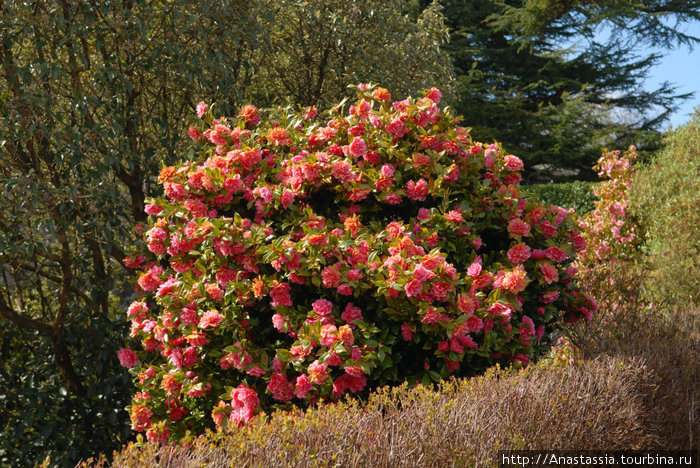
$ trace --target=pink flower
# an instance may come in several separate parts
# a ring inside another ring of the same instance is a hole
[[[523,243],[519,243],[514,246],[508,250],[507,255],[509,260],[514,264],[519,264],[525,261],[530,258],[531,252],[530,247]]]
[[[336,367],[341,365],[342,364],[342,360],[340,356],[336,353],[332,353],[325,362],[327,366],[334,366]]]
[[[557,268],[548,262],[543,262],[540,266],[541,271],[544,279],[547,284],[550,284],[558,280],[558,272]]]
[[[528,340],[534,336],[535,336],[535,328],[533,320],[527,316],[522,316],[522,324],[519,329],[521,338],[524,340]]]
[[[513,311],[511,308],[499,302],[496,302],[487,308],[487,312],[492,315],[499,316],[507,318],[511,318],[510,317]],[[483,327],[486,328],[486,322]]]
[[[383,101],[387,102],[391,100],[391,96],[388,90],[384,88],[380,87],[379,87],[374,90],[373,94],[374,98],[378,100],[379,101]]]
[[[279,283],[274,285],[270,291],[270,295],[272,299],[271,304],[272,307],[285,306],[292,306],[292,301],[290,295],[291,288],[289,284],[285,283]]]
[[[539,301],[545,304],[550,303],[551,303],[557,300],[561,292],[557,291],[548,291],[540,297]]]
[[[239,111],[238,116],[246,123],[246,127],[250,128],[258,124],[260,120],[260,116],[257,107],[253,105],[246,105]]]
[[[295,197],[293,192],[289,190],[285,190],[281,197],[280,196],[280,201],[282,204],[284,208],[286,208],[294,202]]]
[[[432,87],[428,92],[426,96],[429,99],[435,103],[435,104],[439,104],[439,103],[441,99],[442,95],[439,89]]]
[[[182,363],[183,367],[190,367],[196,364],[198,358],[197,353],[195,347],[187,347],[185,351],[182,356]]]
[[[203,102],[199,102],[199,103],[196,107],[196,112],[198,117],[203,117],[206,112],[208,108],[208,106]]]
[[[421,322],[427,324],[436,324],[445,321],[449,321],[449,317],[441,313],[437,312],[435,308],[431,307],[427,310],[426,314],[422,317]]]
[[[550,238],[554,237],[557,233],[557,228],[552,225],[549,221],[546,220],[540,223],[540,227],[542,228],[544,237],[546,238]]]
[[[318,115],[318,111],[316,107],[317,106],[310,106],[305,108],[304,112],[303,117],[306,120],[312,120]]]
[[[127,311],[127,317],[133,320],[141,320],[145,319],[148,312],[148,308],[144,302],[140,301],[134,301],[129,307]]]
[[[157,289],[163,281],[159,278],[157,274],[151,271],[142,274],[139,278],[138,283],[141,288],[145,291],[153,291]]]
[[[242,384],[238,387],[233,389],[230,394],[232,399],[231,402],[232,407],[237,410],[244,409],[255,410],[259,405],[259,399],[256,391],[248,387],[244,384]],[[249,415],[252,416],[252,411]]]
[[[352,323],[356,320],[362,320],[363,318],[360,308],[355,306],[351,303],[348,303],[345,308],[344,312],[341,315],[342,320],[348,323],[352,327],[356,326]]]
[[[520,219],[516,219],[511,220],[507,228],[508,232],[513,236],[530,236],[530,225]]]
[[[410,282],[406,284],[404,288],[406,292],[407,297],[414,297],[419,295],[423,290],[423,286],[422,282],[416,279],[410,280]]]
[[[321,316],[325,316],[329,315],[332,311],[333,304],[329,301],[325,299],[318,299],[312,303],[312,307],[315,313]]]
[[[556,247],[550,247],[544,251],[546,257],[553,261],[561,262],[567,259],[568,257],[566,253],[563,249]]]
[[[193,325],[198,323],[199,319],[196,311],[188,307],[184,307],[180,313],[180,317],[185,325]]]
[[[143,431],[150,427],[152,423],[150,419],[151,419],[152,415],[152,411],[147,407],[143,404],[137,404],[132,406],[130,416],[132,424],[132,429],[136,431]]]
[[[272,394],[272,396],[275,400],[282,401],[289,401],[294,395],[294,384],[288,381],[285,375],[279,373],[275,373],[270,378],[267,388]]]
[[[519,171],[523,169],[523,162],[517,157],[513,155],[507,155],[504,159],[506,169],[513,172]]]
[[[209,342],[204,333],[196,333],[196,332],[186,336],[187,341],[191,346],[201,347],[209,343]]]
[[[522,354],[516,354],[511,360],[512,362],[517,363],[521,363],[522,365],[526,365],[530,363],[530,359],[529,356]]]
[[[295,395],[300,399],[304,399],[309,392],[312,388],[313,384],[305,374],[299,375],[296,380]]]
[[[328,375],[327,369],[325,364],[320,363],[316,359],[308,368],[309,380],[313,383],[321,384],[327,379]]]
[[[422,153],[415,153],[412,158],[413,159],[413,163],[417,166],[429,166],[432,160],[431,160],[430,156],[427,155]]]
[[[202,132],[198,130],[194,127],[190,126],[188,130],[188,135],[193,141],[197,141],[200,137],[202,134]]]
[[[272,316],[272,321],[273,325],[278,331],[282,333],[285,332],[286,320],[284,316],[278,313],[277,313]]]
[[[291,139],[289,138],[289,134],[287,130],[281,127],[274,127],[267,131],[266,137],[269,143],[276,146],[283,145],[291,145]]]
[[[435,273],[426,268],[425,268],[423,264],[418,264],[414,269],[413,273],[414,279],[422,283],[431,279],[435,277]]]
[[[452,210],[445,213],[445,218],[449,221],[455,223],[462,223],[465,221],[462,215],[461,210]]]
[[[463,313],[468,315],[473,313],[478,305],[478,301],[475,297],[471,297],[465,294],[459,294],[457,304],[459,310]]]
[[[337,327],[331,324],[327,324],[322,326],[321,331],[321,335],[320,344],[329,348],[336,342],[340,340],[337,335]]]
[[[430,189],[426,180],[420,178],[419,181],[415,183],[412,179],[407,183],[406,188],[407,195],[411,200],[416,201],[424,201],[429,192]]]
[[[424,208],[419,208],[417,218],[420,220],[426,220],[430,218],[430,212],[428,209]]]
[[[358,157],[362,157],[366,152],[367,147],[364,139],[359,137],[355,137],[350,145],[349,151],[353,156]]]
[[[405,341],[412,341],[413,335],[413,333],[408,323],[404,322],[401,326],[401,332],[402,336]]]
[[[393,193],[391,193],[386,196],[385,201],[387,204],[392,205],[397,205],[401,203],[402,199],[400,195]]]
[[[395,138],[399,138],[403,137],[406,133],[406,129],[402,121],[397,117],[391,122],[386,126],[386,130]]]
[[[502,282],[502,285],[504,289],[508,290],[514,294],[517,294],[523,291],[526,287],[529,281],[527,274],[521,264],[518,267],[512,270],[505,272]]]
[[[138,365],[139,359],[137,355],[135,354],[133,350],[127,348],[123,348],[118,351],[118,357],[121,365],[128,368],[132,368]]]
[[[216,310],[210,310],[205,312],[199,321],[198,327],[204,329],[211,327],[215,327],[219,325],[222,321],[224,317]]]
[[[470,332],[477,333],[483,329],[483,320],[475,315],[471,315],[467,320],[466,324],[467,328]]]
[[[482,258],[478,255],[473,262],[468,268],[467,271],[467,275],[473,278],[475,278],[479,276],[482,270]]]
[[[321,273],[323,285],[328,288],[335,288],[339,286],[341,279],[341,275],[335,267],[325,267]]]
[[[342,183],[345,183],[352,180],[354,176],[351,170],[351,165],[344,161],[339,161],[334,163],[331,170],[331,175]]]
[[[344,369],[346,373],[352,377],[361,377],[365,374],[363,370],[358,366],[346,366]]]
[[[153,204],[146,204],[145,207],[145,212],[150,215],[156,215],[162,212],[163,211],[163,207]]]
[[[211,284],[206,284],[205,289],[212,299],[219,301],[224,298],[224,290],[220,288],[218,284],[213,283]]]

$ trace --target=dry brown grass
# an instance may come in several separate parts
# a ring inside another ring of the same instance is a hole
[[[623,335],[624,339],[608,340],[604,351],[595,345],[580,349],[589,360],[603,355],[629,362],[635,361],[643,363],[648,372],[647,389],[644,394],[644,403],[651,431],[659,442],[658,448],[691,450],[700,448],[700,308],[691,305],[688,309],[681,310],[677,308],[670,310],[658,307],[645,311],[635,327],[630,327]]]
[[[648,428],[648,415],[645,410],[650,375],[641,360],[600,357],[571,367],[537,365],[523,371],[496,371],[482,377],[445,383],[436,391],[421,387],[411,388],[385,389],[372,395],[364,404],[352,401],[313,410],[305,414],[279,414],[232,434],[209,434],[188,449],[158,447],[152,444],[129,447],[115,455],[113,466],[128,467],[155,466],[166,467],[223,466],[260,467],[316,466],[373,467],[413,466],[430,467],[463,466],[490,466],[495,464],[497,450],[532,449],[606,450],[655,447],[660,442]]]

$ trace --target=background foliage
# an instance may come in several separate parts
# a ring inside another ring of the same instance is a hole
[[[128,437],[127,414],[122,410],[129,387],[127,375],[117,369],[116,351],[123,342],[123,304],[132,293],[125,281],[123,245],[132,244],[134,224],[144,219],[144,198],[154,194],[155,175],[162,165],[178,160],[187,118],[202,97],[217,102],[217,112],[233,114],[250,95],[263,96],[266,104],[287,101],[287,90],[278,86],[273,63],[290,63],[288,70],[304,70],[295,49],[283,49],[288,41],[309,42],[315,28],[292,29],[295,20],[302,20],[302,4],[236,0],[199,2],[134,0],[116,2],[35,1],[1,3],[0,10],[0,182],[3,210],[0,216],[0,316],[2,320],[0,410],[3,431],[0,462],[15,465],[32,464],[50,452],[54,463],[69,465],[92,452],[120,445]],[[320,105],[345,82],[367,72],[369,65],[359,62],[386,29],[394,43],[399,31],[407,32],[404,48],[383,49],[382,60],[399,62],[415,70],[438,62],[430,79],[448,83],[452,67],[438,47],[446,32],[437,8],[431,9],[416,22],[403,15],[387,16],[390,7],[399,12],[406,8],[405,2],[393,1],[376,14],[362,2],[350,2],[353,15],[341,18],[332,10],[319,7],[314,22],[336,24],[323,39],[340,51],[315,73],[324,80],[313,97]],[[371,66],[371,78],[418,87],[402,69]],[[26,417],[32,402],[49,402],[50,411]],[[293,89],[307,88],[306,76],[291,73]],[[334,74],[342,64],[346,73]],[[410,45],[413,55],[404,53]]]

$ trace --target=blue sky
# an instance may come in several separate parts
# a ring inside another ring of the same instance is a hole
[[[678,93],[692,92],[696,93],[693,97],[681,105],[678,111],[671,116],[670,124],[675,127],[688,121],[695,107],[700,106],[700,46],[695,46],[691,52],[688,47],[680,47],[671,51],[658,51],[666,54],[650,72],[649,76],[645,83],[647,89],[655,89],[661,82],[668,81],[678,86]],[[700,23],[682,29],[687,33],[700,38]]]
[[[676,46],[673,50],[639,46],[632,52],[640,57],[639,58],[655,53],[662,55],[656,66],[651,68],[646,80],[642,87],[649,91],[653,91],[659,88],[666,81],[676,88],[676,94],[695,93],[692,97],[678,105],[678,110],[672,114],[663,128],[676,127],[688,121],[695,107],[700,106],[700,44],[692,48],[685,46]],[[700,37],[700,23],[681,25],[678,30],[692,36]],[[611,32],[609,28],[604,25],[596,32],[596,40],[601,43],[605,43],[609,40]]]

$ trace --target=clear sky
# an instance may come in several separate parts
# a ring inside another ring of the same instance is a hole
[[[650,74],[645,83],[645,87],[650,90],[656,89],[660,83],[667,81],[677,86],[677,93],[695,92],[694,96],[681,104],[680,108],[671,116],[670,123],[665,126],[671,125],[675,127],[688,121],[695,107],[700,106],[700,46],[695,46],[691,52],[687,46],[683,46],[671,51],[658,50],[659,53],[666,54],[659,62],[657,66],[650,70]],[[695,24],[681,29],[687,33],[696,37],[700,37],[700,24]]]

